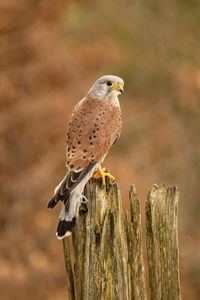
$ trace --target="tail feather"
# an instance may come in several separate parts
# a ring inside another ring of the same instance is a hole
[[[90,163],[87,167],[79,172],[76,172],[71,170],[67,174],[56,188],[54,194],[53,198],[49,202],[47,207],[51,209],[60,201],[63,201],[63,206],[60,215],[56,235],[58,239],[62,239],[66,236],[70,235],[75,225],[76,217],[82,194],[83,189],[85,185],[89,179],[92,175],[94,171],[97,166],[97,162],[95,161]]]
[[[49,202],[47,208],[51,209],[54,208],[57,203],[61,200],[62,202],[61,195],[60,194],[56,194]]]
[[[62,239],[66,236],[69,236],[71,233],[73,228],[74,228],[76,220],[76,217],[72,217],[74,218],[70,221],[62,220],[59,221],[57,229],[56,235],[58,239]]]
[[[96,161],[93,161],[84,169],[78,172],[70,170],[67,174],[59,184],[56,188],[54,194],[53,198],[50,200],[47,206],[47,208],[51,209],[60,201],[64,201],[62,202],[67,203],[71,193],[82,180],[94,167],[97,163]]]

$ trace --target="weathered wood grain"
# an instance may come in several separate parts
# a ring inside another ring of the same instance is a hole
[[[73,273],[72,269],[71,260],[71,256],[69,243],[69,239],[68,238],[64,238],[66,239],[63,239],[63,245],[65,261],[66,272],[67,282],[68,296],[68,300],[75,300],[75,296],[74,281]]]
[[[126,212],[125,219],[125,225],[127,238],[128,258],[128,264],[130,276],[131,298],[129,299],[134,300],[139,299],[143,300],[147,299],[146,291],[145,276],[144,263],[142,247],[142,237],[141,214],[140,203],[137,196],[135,187],[132,185],[129,193],[130,205],[130,213]]]
[[[117,183],[112,184],[106,179],[106,186],[103,187],[100,180],[91,179],[86,185],[84,193],[89,202],[80,205],[79,214],[75,228],[72,235],[73,239],[73,253],[70,253],[68,238],[64,238],[64,251],[68,285],[69,300],[146,300],[147,296],[144,265],[140,203],[136,193],[135,187],[131,187],[129,195],[130,201],[130,212],[126,212],[125,217],[123,215],[121,197]],[[178,193],[176,187],[167,187],[163,185],[160,187],[153,186],[150,190],[146,204],[146,238],[150,292],[150,299],[155,300],[180,300],[179,266],[178,247],[177,222]],[[74,261],[74,272],[72,272],[71,261]]]
[[[85,191],[85,195],[88,200],[87,207],[87,213],[84,212],[86,205],[81,206],[81,214],[77,221],[76,227],[73,233],[74,248],[75,254],[75,273],[76,281],[77,299],[90,300],[99,299],[106,300],[123,299],[130,299],[130,294],[127,263],[128,259],[128,254],[123,222],[123,218],[120,195],[118,187],[116,183],[111,185],[107,182],[106,188],[103,188],[100,183],[96,183],[93,179],[87,184]]]
[[[179,300],[180,298],[179,262],[177,222],[178,202],[178,192],[176,187],[169,187],[165,185],[161,185],[160,187],[153,185],[149,193],[146,204],[146,239],[148,260],[150,295],[150,299],[155,300],[159,299],[166,300]]]

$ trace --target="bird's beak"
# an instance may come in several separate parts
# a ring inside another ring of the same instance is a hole
[[[124,90],[122,85],[118,85],[115,87],[115,91],[116,90],[121,93],[124,93]]]

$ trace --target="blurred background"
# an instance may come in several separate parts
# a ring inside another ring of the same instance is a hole
[[[199,275],[200,271],[199,240],[199,226],[198,222],[200,186],[200,41],[199,35],[200,21],[200,5],[198,0],[170,0],[165,2],[156,0],[133,1],[111,0],[94,1],[0,0],[0,132],[1,136],[0,151],[1,173],[0,238],[0,283],[1,299],[52,299],[56,300],[67,299],[66,283],[62,247],[62,243],[55,238],[55,233],[60,206],[49,212],[46,207],[56,185],[65,174],[65,144],[67,121],[74,105],[83,96],[98,77],[105,74],[116,74],[125,80],[125,94],[120,97],[123,116],[123,128],[120,140],[107,157],[104,163],[116,177],[121,189],[124,208],[128,208],[128,193],[130,184],[135,184],[144,211],[146,196],[150,187],[154,183],[176,184],[180,192],[179,213],[179,234],[182,299],[200,299]]]

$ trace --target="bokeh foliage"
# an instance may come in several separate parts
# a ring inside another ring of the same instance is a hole
[[[180,191],[180,199],[179,229],[183,299],[198,299],[199,288],[198,279],[199,274],[198,230],[200,159],[200,41],[199,37],[200,19],[200,5],[198,0],[142,1],[105,1],[38,1],[12,0],[0,2],[0,61],[1,129],[2,141],[0,145],[1,153],[1,163],[0,250],[0,277],[1,299],[15,299],[16,295],[22,299],[64,299],[66,290],[64,268],[62,254],[62,245],[57,242],[54,233],[60,208],[52,212],[46,211],[46,206],[55,186],[65,173],[65,142],[66,122],[74,105],[87,91],[97,77],[109,73],[121,76],[125,81],[125,94],[120,97],[123,115],[123,130],[120,140],[106,159],[105,164],[117,178],[122,192],[125,207],[127,207],[128,186],[132,183],[136,185],[139,196],[144,204],[150,185],[155,182],[177,184]]]

